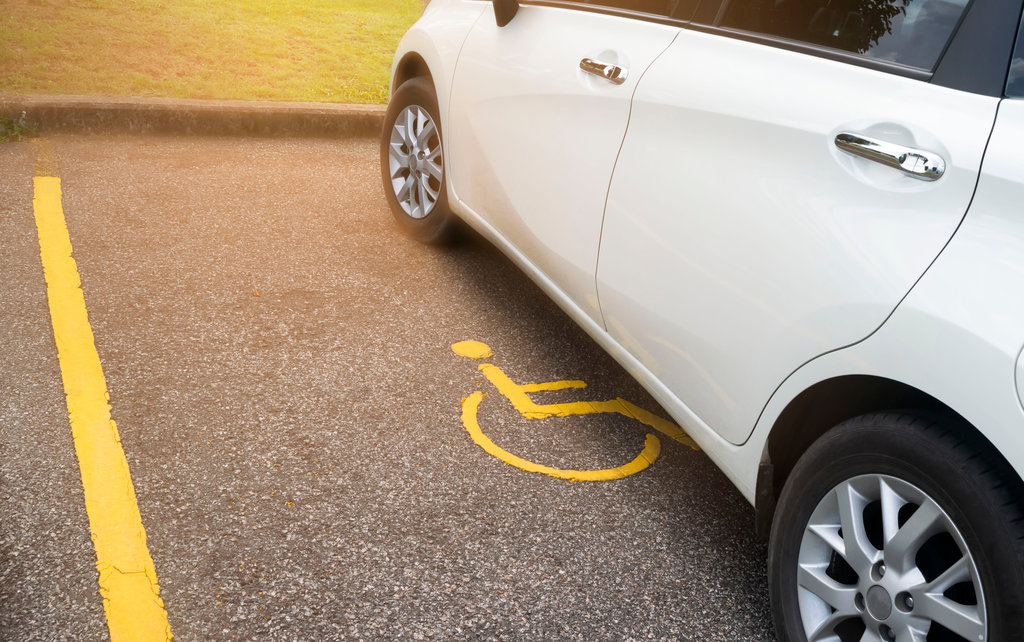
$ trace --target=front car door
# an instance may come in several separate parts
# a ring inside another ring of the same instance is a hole
[[[599,294],[608,331],[684,402],[686,409],[734,444],[744,442],[776,387],[792,372],[816,356],[862,340],[880,326],[952,237],[971,200],[999,99],[928,82],[965,12],[966,0],[897,0],[880,2],[796,0],[786,2],[730,0],[699,29],[686,29],[646,73],[636,91],[629,128],[609,192],[598,271]],[[903,169],[878,162],[883,152],[905,160]],[[874,160],[856,155],[875,143]]]
[[[462,48],[453,83],[448,134],[449,173],[457,208],[491,228],[494,236],[505,240],[595,321],[600,318],[594,278],[604,205],[609,182],[629,116],[630,99],[644,70],[667,48],[680,29],[653,20],[692,12],[696,0],[614,0],[602,2],[522,2],[516,17],[505,27],[497,27],[489,10],[477,22]]]

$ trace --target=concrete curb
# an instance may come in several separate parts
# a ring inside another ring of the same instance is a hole
[[[24,111],[26,123],[38,127],[41,133],[58,130],[63,131],[113,133],[126,132],[167,133],[212,135],[341,137],[378,136],[382,130],[386,106],[324,103],[271,102],[231,100],[199,100],[156,98],[129,98],[59,95],[55,96],[0,96],[0,116],[18,119]]]

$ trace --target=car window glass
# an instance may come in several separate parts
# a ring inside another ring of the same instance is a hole
[[[692,21],[701,24],[710,25],[714,24],[724,0],[700,0],[693,14]]]
[[[968,0],[731,0],[719,25],[820,45],[919,68],[933,69],[961,18]]]
[[[1024,98],[1024,19],[1022,19],[1018,32],[1015,48],[1008,75],[1005,93],[1007,97],[1020,98]]]
[[[699,0],[593,0],[586,2],[586,4],[646,13],[684,20],[689,20],[693,15]]]

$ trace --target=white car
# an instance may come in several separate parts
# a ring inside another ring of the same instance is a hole
[[[770,536],[769,585],[778,638],[799,641],[999,642],[1024,639],[1024,359],[1024,46],[1019,35],[1022,0],[493,0],[434,0],[400,43],[393,67],[390,103],[381,146],[382,178],[395,219],[410,235],[430,243],[446,239],[459,218],[503,250],[665,407],[755,506],[759,530]]]

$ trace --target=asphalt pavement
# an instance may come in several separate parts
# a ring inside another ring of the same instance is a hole
[[[477,419],[491,440],[525,459],[558,468],[590,469],[620,466],[644,448],[646,427],[614,414],[526,420],[477,369],[480,362],[453,353],[454,342],[484,341],[495,353],[487,359],[519,384],[582,379],[589,387],[531,394],[546,403],[624,398],[663,417],[664,411],[497,250],[472,234],[453,248],[424,247],[402,236],[388,214],[377,169],[375,140],[57,134],[48,136],[91,324],[172,632],[180,640],[458,639],[561,640],[771,640],[765,574],[766,546],[753,536],[753,510],[705,455],[664,437],[660,457],[645,471],[614,481],[572,482],[518,469],[484,451],[465,430],[461,401],[476,391],[484,393]],[[106,626],[49,315],[32,207],[36,149],[29,143],[0,144],[0,400],[0,639],[103,639]]]

